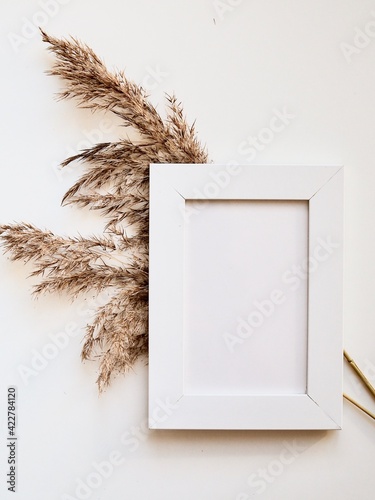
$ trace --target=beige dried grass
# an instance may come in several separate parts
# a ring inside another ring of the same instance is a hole
[[[98,291],[109,289],[113,291],[110,300],[98,309],[92,323],[88,325],[81,355],[83,360],[99,358],[99,375],[97,381],[100,392],[108,386],[115,375],[128,371],[140,357],[148,354],[148,237],[149,163],[207,163],[207,153],[197,139],[194,126],[187,125],[181,105],[174,96],[167,96],[167,120],[162,119],[141,87],[127,79],[123,72],[109,72],[91,48],[74,38],[66,39],[55,38],[42,31],[42,38],[56,58],[50,74],[64,79],[65,87],[59,98],[76,98],[79,105],[97,111],[111,112],[122,119],[124,125],[137,132],[137,141],[124,139],[111,143],[99,143],[67,159],[62,164],[63,168],[74,162],[83,162],[86,171],[64,196],[63,203],[99,210],[107,222],[103,236],[63,238],[48,231],[43,231],[28,223],[0,225],[0,236],[5,252],[9,252],[12,260],[31,261],[35,269],[31,274],[42,278],[35,287],[34,293],[38,295],[45,292],[64,292],[74,297],[90,289]],[[132,236],[128,237],[124,231],[130,227]]]

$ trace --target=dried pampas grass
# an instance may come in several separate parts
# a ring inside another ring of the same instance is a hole
[[[99,357],[99,375],[97,381],[100,392],[107,387],[116,374],[126,372],[148,349],[148,221],[149,163],[207,163],[207,153],[197,139],[194,127],[187,124],[181,105],[174,96],[167,96],[167,119],[163,120],[149,101],[143,89],[127,79],[122,72],[111,73],[89,47],[74,38],[68,40],[54,38],[42,31],[43,40],[55,57],[55,63],[50,73],[65,80],[65,90],[60,94],[61,98],[76,98],[80,106],[101,111],[109,111],[120,117],[126,126],[137,132],[138,140],[122,139],[117,142],[97,144],[62,162],[63,167],[78,161],[85,165],[86,171],[64,196],[63,203],[99,210],[107,222],[103,237],[85,237],[63,238],[25,223],[0,226],[0,235],[5,251],[10,253],[12,260],[32,261],[35,268],[31,275],[42,277],[34,291],[37,295],[46,292],[66,292],[74,298],[89,289],[99,291],[107,289],[112,291],[110,300],[98,309],[93,322],[87,326],[85,339],[81,355],[83,360]],[[131,228],[131,237],[126,235],[125,228]]]

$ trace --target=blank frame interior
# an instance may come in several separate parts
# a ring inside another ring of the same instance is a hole
[[[184,268],[184,394],[293,394],[306,392],[307,346],[307,273],[302,271],[308,261],[308,203],[304,201],[251,201],[217,200],[200,202],[198,210],[194,210],[197,201],[186,199],[185,208],[187,212],[193,214],[185,226]]]
[[[149,282],[149,427],[153,429],[340,429],[342,420],[342,327],[343,167],[336,166],[256,166],[153,164],[150,168],[150,259]]]

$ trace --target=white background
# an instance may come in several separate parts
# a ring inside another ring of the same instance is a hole
[[[152,102],[163,112],[162,94],[176,92],[192,122],[196,117],[199,134],[216,164],[232,161],[259,163],[344,164],[346,168],[344,329],[346,348],[371,379],[375,379],[374,213],[375,103],[375,1],[356,0],[317,0],[263,1],[161,0],[116,1],[78,0],[51,1],[49,14],[43,14],[42,1],[2,1],[1,6],[1,167],[0,222],[28,221],[63,234],[100,232],[104,222],[89,213],[59,206],[61,197],[78,176],[75,169],[61,173],[55,168],[64,158],[92,141],[109,140],[123,133],[110,116],[110,133],[104,116],[77,109],[73,102],[55,102],[52,95],[62,87],[59,81],[43,74],[51,67],[51,59],[31,23],[40,24],[53,35],[75,35],[93,47],[111,67],[125,68],[127,75],[150,90]],[[373,499],[375,486],[373,470],[375,423],[345,402],[343,431],[332,432],[147,432],[147,367],[140,362],[128,376],[118,378],[101,398],[96,389],[97,364],[81,364],[79,357],[84,327],[89,318],[93,293],[73,304],[64,297],[45,297],[36,301],[29,296],[33,281],[24,279],[31,268],[1,258],[0,456],[1,460],[0,497],[6,499],[6,389],[9,384],[18,386],[18,491],[15,497],[24,500],[78,499],[187,500],[308,499]],[[55,334],[73,327],[68,345],[25,381],[20,375],[20,367],[30,367]],[[345,369],[345,388],[356,398],[375,408],[361,388]],[[258,152],[245,143],[250,136],[258,139]],[[272,124],[277,124],[278,132],[263,132]],[[102,465],[115,457],[118,465]],[[284,115],[284,123],[273,117]]]
[[[282,280],[283,275],[292,265],[306,261],[308,254],[308,203],[303,201],[207,201],[185,224],[184,309],[184,394],[287,394],[306,393],[307,351],[307,280],[302,280],[297,292],[289,291]],[[192,210],[196,201],[185,202],[187,213]],[[277,294],[276,304],[272,301]]]

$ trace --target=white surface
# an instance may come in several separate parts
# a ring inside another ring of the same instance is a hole
[[[111,65],[126,69],[128,76],[149,86],[153,101],[162,110],[162,92],[177,92],[191,121],[197,117],[197,128],[214,161],[273,163],[345,164],[346,168],[345,216],[345,271],[344,320],[346,348],[369,377],[375,382],[374,305],[375,265],[374,209],[375,47],[375,38],[365,38],[348,63],[340,47],[341,43],[354,44],[354,37],[374,20],[374,0],[261,1],[233,2],[221,19],[212,0],[151,1],[71,0],[46,19],[45,29],[58,36],[73,34],[90,44]],[[40,353],[52,334],[65,330],[69,321],[83,327],[91,306],[71,304],[68,300],[49,297],[34,301],[30,297],[31,280],[25,280],[26,269],[1,258],[1,334],[0,394],[4,397],[8,384],[19,385],[19,494],[6,496],[4,481],[0,485],[0,497],[27,500],[62,499],[64,493],[74,498],[78,477],[85,481],[95,469],[93,463],[105,462],[113,450],[120,450],[125,460],[91,493],[90,500],[110,500],[119,498],[167,500],[247,500],[251,498],[305,500],[338,498],[346,500],[372,500],[375,487],[373,470],[374,444],[374,424],[349,404],[344,403],[344,429],[339,432],[147,432],[147,368],[141,365],[126,378],[120,379],[99,399],[94,384],[96,365],[79,363],[82,332],[25,385],[17,369],[21,363],[30,367],[34,348]],[[107,134],[102,116],[76,109],[73,103],[55,103],[52,95],[61,88],[59,82],[43,75],[52,62],[35,31],[15,53],[7,38],[10,33],[21,35],[21,28],[41,10],[40,2],[29,0],[1,3],[1,144],[0,221],[26,220],[62,233],[90,232],[103,227],[92,214],[58,206],[63,194],[77,177],[74,170],[61,174],[53,168],[73,150],[86,146],[90,134],[104,141],[124,132],[114,128]],[[279,130],[268,144],[259,143],[259,152],[242,143],[250,136],[256,137],[284,107],[290,116],[284,128],[278,119]],[[374,405],[349,371],[345,370],[346,390],[374,410]],[[5,460],[5,400],[1,400],[1,471]],[[288,452],[294,440],[301,447]],[[153,81],[149,68],[159,71]]]
[[[184,394],[239,394],[293,394],[306,392],[307,352],[307,279],[296,293],[292,293],[288,299],[283,290],[282,274],[295,262],[300,263],[306,260],[308,255],[308,203],[301,201],[222,201],[204,202],[198,213],[185,226],[184,263],[185,317],[184,333],[185,345],[184,368]],[[187,211],[193,202],[186,201]]]
[[[153,429],[341,429],[342,423],[342,325],[343,168],[336,166],[237,165],[234,170],[224,165],[178,165],[152,164],[150,169],[149,406],[149,426]],[[160,400],[172,402],[173,410],[167,417],[158,418]],[[248,300],[262,294],[262,302],[253,302],[256,310],[248,314]]]

